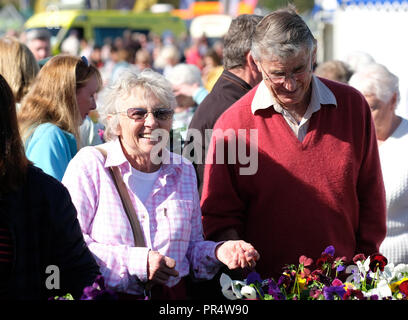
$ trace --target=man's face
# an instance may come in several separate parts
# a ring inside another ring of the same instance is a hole
[[[44,59],[50,56],[51,54],[50,43],[48,40],[36,39],[32,39],[27,45],[29,49],[30,49],[34,56],[37,61]]]
[[[289,108],[292,108],[302,104],[307,106],[309,102],[309,95],[311,86],[312,74],[312,65],[314,61],[314,52],[311,52],[305,47],[295,55],[284,58],[274,56],[269,60],[258,61],[257,63],[259,71],[263,73],[263,78],[267,86],[278,103]]]

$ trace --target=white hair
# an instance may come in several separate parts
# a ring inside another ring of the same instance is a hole
[[[398,77],[389,71],[384,65],[376,63],[372,63],[363,67],[353,74],[349,81],[349,84],[354,87],[358,90],[365,95],[375,95],[375,97],[385,103],[388,103],[394,94],[397,93],[397,105],[400,98],[399,85],[399,81]]]
[[[181,63],[173,67],[166,76],[167,80],[169,80],[172,85],[189,84],[197,84],[202,85],[201,71],[197,66],[190,64]]]
[[[173,93],[171,84],[160,74],[149,69],[146,69],[139,73],[129,70],[124,71],[111,86],[106,87],[102,93],[100,103],[98,106],[98,112],[100,116],[100,120],[105,127],[105,139],[108,141],[118,137],[119,116],[115,113],[120,110],[121,106],[117,105],[120,98],[130,95],[132,90],[135,88],[139,88],[144,91],[146,101],[148,101],[153,94],[162,104],[170,108],[174,108],[176,105],[175,97]]]
[[[266,16],[257,24],[254,35],[252,40],[251,53],[256,61],[261,61],[264,59],[268,59],[273,56],[277,56],[284,59],[297,54],[306,47],[311,54],[316,47],[317,42],[306,23],[296,12],[293,6],[288,6],[290,7],[277,10],[272,12]]]
[[[172,45],[166,45],[160,50],[157,58],[155,59],[154,64],[155,68],[163,69],[161,68],[163,68],[170,63],[170,61],[174,64],[178,63],[180,60],[180,54],[179,50],[176,46]]]
[[[373,57],[369,54],[365,52],[360,51],[356,51],[350,53],[346,56],[345,61],[349,67],[352,72],[356,72],[362,69],[367,65],[375,63],[375,61]]]

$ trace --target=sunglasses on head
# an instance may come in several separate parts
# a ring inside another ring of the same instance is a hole
[[[145,120],[148,114],[151,113],[154,117],[155,119],[160,120],[167,120],[171,119],[174,113],[175,112],[171,109],[167,108],[157,108],[150,111],[146,110],[148,109],[135,107],[136,108],[130,108],[125,111],[117,113],[126,113],[129,118],[134,120],[137,121],[141,121]]]

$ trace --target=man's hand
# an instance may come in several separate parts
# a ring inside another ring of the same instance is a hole
[[[160,284],[165,284],[171,275],[175,277],[179,274],[177,270],[175,270],[176,263],[174,259],[163,255],[156,251],[149,251],[148,257],[147,268],[148,273],[147,274],[149,280],[155,283]]]
[[[221,244],[216,248],[215,254],[218,260],[225,264],[229,269],[246,268],[254,268],[257,260],[259,260],[260,256],[259,254],[252,245],[242,240],[238,240],[234,241],[228,241]]]

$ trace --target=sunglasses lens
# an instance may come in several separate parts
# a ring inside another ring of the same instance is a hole
[[[158,109],[153,112],[155,118],[156,118],[160,120],[167,120],[171,118],[173,114],[173,110],[165,108],[161,109]]]
[[[131,108],[127,110],[127,114],[129,118],[131,118],[135,120],[140,120],[144,119],[145,115],[146,115],[147,111],[146,109],[138,108]]]

